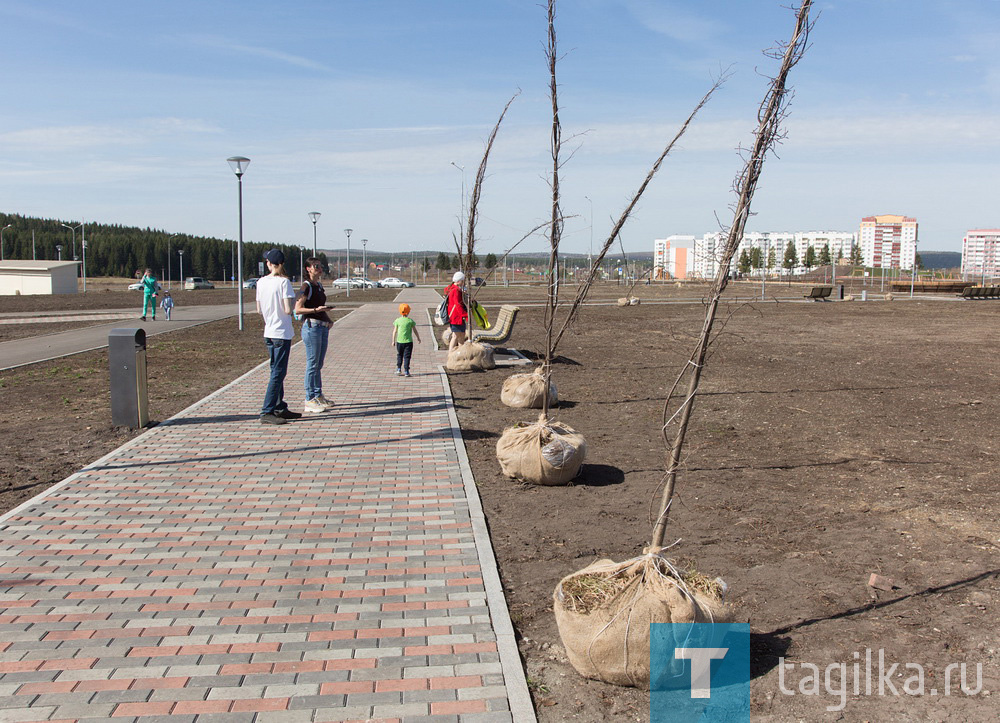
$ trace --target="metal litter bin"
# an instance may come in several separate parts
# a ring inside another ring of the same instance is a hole
[[[109,357],[112,421],[113,425],[134,428],[144,428],[149,422],[146,359],[146,335],[144,330],[140,328],[112,329],[109,335]]]

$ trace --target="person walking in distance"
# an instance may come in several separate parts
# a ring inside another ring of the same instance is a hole
[[[400,316],[393,323],[392,341],[396,349],[396,375],[402,375],[410,378],[410,363],[414,336],[419,344],[421,342],[415,322],[409,318],[410,308],[409,304],[403,303],[399,305]]]
[[[284,384],[293,334],[292,313],[295,296],[291,283],[284,271],[285,254],[279,249],[270,249],[263,256],[270,272],[256,283],[256,306],[264,321],[264,336],[270,359],[270,376],[264,401],[260,413],[260,422],[264,424],[283,424],[302,415],[291,411],[284,400]]]
[[[164,297],[161,302],[160,306],[164,310],[165,318],[167,321],[171,320],[171,314],[172,310],[175,305],[173,300],[169,291],[164,291]]]
[[[463,272],[457,271],[453,276],[453,282],[445,290],[448,301],[447,307],[448,311],[448,318],[452,334],[449,344],[449,353],[466,341],[466,321],[468,315],[464,298],[465,276]]]
[[[327,313],[331,307],[327,306],[325,291],[321,281],[323,270],[321,259],[310,257],[305,262],[306,277],[303,282],[298,295],[294,312],[302,317],[301,336],[306,349],[306,366],[304,378],[305,398],[304,411],[308,413],[322,413],[332,408],[333,404],[327,400],[323,394],[321,374],[328,346],[329,331],[333,322]]]
[[[159,285],[150,268],[146,268],[143,276],[140,282],[142,286],[143,298],[143,304],[141,320],[146,321],[147,310],[151,308],[152,314],[152,320],[155,321],[156,316],[156,298]]]

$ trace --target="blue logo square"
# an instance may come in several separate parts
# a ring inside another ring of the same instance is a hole
[[[748,624],[678,623],[655,623],[650,626],[650,723],[692,723],[704,721],[740,721],[749,716],[750,646],[750,628]]]

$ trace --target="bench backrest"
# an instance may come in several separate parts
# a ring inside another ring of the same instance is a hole
[[[493,343],[498,343],[506,341],[510,337],[517,314],[520,310],[519,307],[511,305],[501,305],[496,321],[490,331],[477,332],[473,334],[474,340],[486,341]]]

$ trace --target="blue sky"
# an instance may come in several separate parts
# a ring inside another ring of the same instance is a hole
[[[313,244],[308,211],[319,210],[319,246],[343,246],[347,226],[377,250],[449,249],[459,223],[463,166],[469,188],[487,136],[509,96],[521,91],[499,133],[480,205],[480,251],[501,251],[549,215],[549,107],[544,52],[545,12],[539,0],[346,0],[273,2],[102,0],[0,0],[0,210],[27,215],[155,227],[175,232],[234,238],[237,232],[236,181],[225,160],[233,154],[252,158],[244,180],[245,240]],[[1000,174],[1000,0],[820,0],[811,49],[792,75],[795,94],[784,143],[765,168],[748,230],[788,231],[826,229],[855,231],[864,215],[894,213],[916,216],[924,250],[959,250],[966,229],[1000,226],[995,180]],[[681,121],[724,67],[735,71],[661,170],[623,234],[627,250],[652,250],[652,239],[677,233],[699,235],[729,221],[732,180],[741,167],[736,147],[749,144],[770,61],[760,52],[790,34],[793,16],[780,0],[562,0],[557,4],[563,134],[575,153],[562,170],[566,252],[586,252],[592,236],[596,247]],[[521,247],[540,251],[547,243],[539,237]]]

